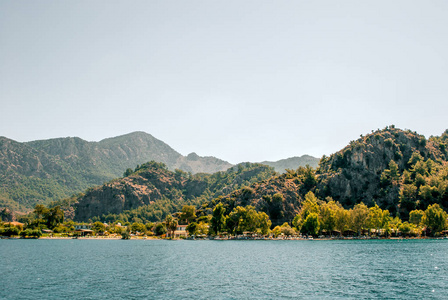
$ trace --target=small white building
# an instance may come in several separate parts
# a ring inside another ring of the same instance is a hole
[[[188,232],[186,230],[187,225],[178,225],[176,229],[173,234],[176,239],[176,237],[180,237],[182,236],[186,237],[188,236]]]

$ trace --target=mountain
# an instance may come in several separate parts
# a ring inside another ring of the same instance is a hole
[[[105,139],[99,142],[88,142],[78,138],[63,138],[37,141],[26,143],[33,148],[43,151],[48,154],[58,157],[69,164],[78,166],[90,172],[99,176],[105,176],[111,179],[122,175],[123,171],[129,168],[134,168],[136,165],[147,162],[152,160],[166,164],[171,171],[178,168],[188,172],[196,173],[203,172],[210,173],[225,170],[233,165],[222,160],[212,157],[201,157],[194,153],[190,154],[186,157],[177,152],[165,143],[144,132],[134,132],[126,135]]]
[[[148,221],[162,221],[167,214],[180,210],[182,206],[188,204],[198,206],[215,198],[226,195],[233,191],[256,182],[272,177],[275,173],[273,168],[263,165],[246,163],[230,168],[226,171],[212,174],[199,173],[194,175],[178,170],[174,172],[168,170],[164,164],[155,162],[149,162],[138,167],[126,177],[115,179],[103,185],[91,188],[84,194],[69,200],[54,204],[60,204],[66,212],[71,206],[75,208],[74,220],[79,221],[86,221],[96,217],[109,222],[119,219],[123,221],[131,220]]]
[[[201,157],[193,153],[185,157],[180,154],[163,142],[144,132],[135,132],[129,134],[96,142],[89,142],[76,137],[60,138],[20,143],[4,137],[0,137],[0,207],[8,207],[14,210],[23,211],[29,210],[37,203],[46,203],[78,193],[92,186],[99,185],[110,180],[121,176],[125,170],[153,160],[164,163],[172,170],[179,169],[193,173],[204,172],[211,173],[228,169],[232,164],[213,157]]]
[[[68,196],[75,189],[86,189],[88,185],[78,181],[80,178],[74,174],[74,170],[67,164],[58,158],[24,144],[12,140],[4,137],[0,137],[0,206],[5,206],[15,210],[25,210],[33,206],[37,202]]]
[[[448,155],[446,147],[447,143],[448,130],[440,137],[432,137],[428,139],[410,130],[403,130],[390,126],[367,135],[351,143],[343,149],[321,160],[318,171],[317,193],[323,198],[329,196],[346,206],[351,206],[356,203],[363,202],[368,205],[378,204],[382,209],[387,209],[394,214],[399,212],[405,220],[408,212],[413,209],[425,209],[428,204],[437,203],[448,209],[448,174],[447,163]],[[430,190],[429,194],[424,190]]]
[[[388,209],[393,216],[399,214],[403,220],[408,220],[409,212],[415,209],[426,209],[429,204],[438,203],[443,209],[448,210],[448,154],[447,150],[448,138],[448,129],[442,136],[427,138],[409,130],[403,130],[390,126],[361,137],[344,148],[328,157],[323,156],[316,171],[309,167],[301,167],[296,170],[291,169],[282,174],[274,176],[262,182],[254,183],[206,205],[210,210],[218,203],[222,203],[227,212],[238,206],[252,205],[259,211],[266,212],[274,225],[290,222],[299,210],[307,193],[312,192],[322,201],[336,200],[348,209],[361,202],[371,206],[377,204],[383,209]]]
[[[273,167],[277,172],[282,173],[283,173],[288,169],[294,170],[300,167],[304,167],[307,165],[317,169],[320,159],[308,155],[304,155],[300,157],[293,157],[273,162],[269,161],[264,161],[260,163],[263,164]]]

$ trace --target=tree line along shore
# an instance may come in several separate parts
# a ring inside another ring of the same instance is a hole
[[[377,205],[369,207],[362,203],[357,204],[347,210],[339,203],[330,199],[326,201],[317,198],[313,192],[308,192],[297,215],[293,219],[280,225],[274,226],[266,213],[256,211],[253,206],[237,206],[228,212],[222,203],[218,203],[213,209],[211,214],[205,214],[191,205],[184,205],[181,211],[173,214],[168,214],[163,222],[123,222],[119,220],[109,224],[98,221],[87,223],[77,223],[70,220],[64,220],[64,213],[59,206],[48,208],[39,204],[35,206],[33,212],[15,222],[3,219],[0,223],[0,236],[5,238],[18,237],[26,238],[55,237],[87,237],[120,238],[126,239],[133,238],[191,238],[232,239],[263,239],[332,238],[385,238],[408,237],[418,238],[429,237],[439,237],[448,235],[448,214],[437,204],[430,205],[424,210],[417,209],[410,211],[408,221],[403,221],[397,216],[392,216],[388,210],[383,210]]]

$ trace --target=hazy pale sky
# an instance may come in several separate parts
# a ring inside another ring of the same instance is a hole
[[[95,141],[135,131],[144,131],[165,142],[184,155],[194,151],[200,155],[212,155],[231,162],[273,160],[308,154],[319,157],[337,151],[362,134],[393,124],[400,128],[408,128],[425,135],[439,135],[447,128],[448,94],[448,1],[333,1],[228,1],[14,1],[2,0],[0,4],[0,135],[22,142],[56,137],[77,136],[89,141]]]

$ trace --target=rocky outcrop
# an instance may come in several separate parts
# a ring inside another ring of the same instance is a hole
[[[139,167],[127,177],[114,180],[104,185],[89,189],[85,194],[78,198],[74,207],[76,212],[74,219],[78,221],[86,221],[96,216],[111,214],[118,214],[141,207],[163,202],[165,207],[174,213],[181,203],[210,200],[221,195],[226,195],[251,181],[268,178],[275,174],[272,168],[257,164],[246,164],[242,167],[212,174],[202,174],[192,175],[181,171],[171,172],[162,163],[150,162]]]
[[[399,188],[398,184],[385,187],[381,186],[381,174],[388,168],[391,161],[397,164],[400,174],[409,166],[409,161],[413,153],[420,153],[424,159],[431,159],[435,161],[444,160],[444,155],[438,144],[412,131],[404,131],[391,126],[383,130],[379,130],[353,141],[345,148],[329,157],[322,157],[318,171],[318,181],[317,188],[319,196],[323,198],[329,196],[347,206],[362,202],[370,206],[375,203],[395,213],[398,209],[398,198]]]

